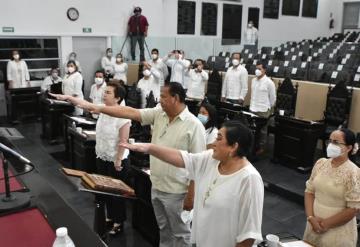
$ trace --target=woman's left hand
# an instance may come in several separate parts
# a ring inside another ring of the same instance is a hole
[[[114,163],[114,167],[116,171],[121,171],[123,169],[122,164],[122,160],[116,160]]]
[[[327,232],[330,228],[330,226],[327,220],[326,219],[322,219],[319,223],[322,228],[322,233],[323,233]]]

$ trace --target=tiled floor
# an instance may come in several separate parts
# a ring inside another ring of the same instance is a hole
[[[303,205],[292,201],[288,199],[268,191],[265,194],[263,222],[262,230],[264,235],[270,233],[279,234],[277,233],[287,232],[296,236],[301,237],[305,226],[305,217]],[[73,186],[68,184],[64,184],[64,180],[60,177],[58,169],[59,167],[58,162],[51,158],[53,164],[40,164],[36,167],[39,171],[49,182],[69,203],[87,223],[91,226],[93,225],[93,211],[94,205],[92,195],[79,192]],[[46,141],[40,139],[40,123],[33,123],[31,124],[25,124],[17,125],[16,128],[27,138],[34,142],[34,153],[39,153],[39,156],[42,152],[51,153],[59,152],[64,149],[62,145],[48,145]],[[125,223],[125,232],[114,238],[110,238],[109,246],[144,247],[150,246],[131,225],[131,206],[129,202],[128,207],[129,220]],[[268,158],[254,163],[259,166],[259,171],[264,173],[263,177],[268,178],[272,176],[281,183],[290,179],[294,180],[288,173],[281,170],[277,173],[265,166],[270,163]],[[295,192],[302,193],[305,181],[303,176],[298,176],[297,182],[293,184]]]

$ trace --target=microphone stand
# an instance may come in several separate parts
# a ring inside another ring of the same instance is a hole
[[[0,150],[0,161],[2,161],[4,174],[5,194],[6,195],[1,198],[0,205],[0,213],[16,210],[27,207],[30,203],[30,198],[28,194],[26,193],[16,192],[12,192],[11,194],[10,188],[10,184],[9,179],[10,181],[8,170],[9,167],[8,162],[5,158],[2,152]]]

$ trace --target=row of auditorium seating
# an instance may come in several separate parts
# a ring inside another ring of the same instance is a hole
[[[344,80],[349,85],[360,87],[360,32],[349,32],[345,34],[336,34],[329,38],[319,38],[315,40],[304,40],[300,42],[288,42],[277,47],[263,47],[257,50],[255,46],[245,46],[241,53],[241,62],[247,69],[250,74],[254,74],[257,62],[260,61],[268,65],[267,75],[275,77],[288,77],[299,80],[306,80],[327,83],[337,83]],[[208,58],[207,65],[208,69],[215,69],[220,71],[224,71],[231,66],[230,52],[220,52],[219,56],[212,56]]]

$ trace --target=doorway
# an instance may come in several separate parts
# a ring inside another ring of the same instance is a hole
[[[73,37],[73,49],[77,54],[77,58],[79,61],[82,68],[82,73],[84,81],[84,95],[87,99],[89,96],[91,86],[94,82],[94,75],[95,71],[101,69],[101,58],[105,55],[105,51],[107,47],[106,37]]]

